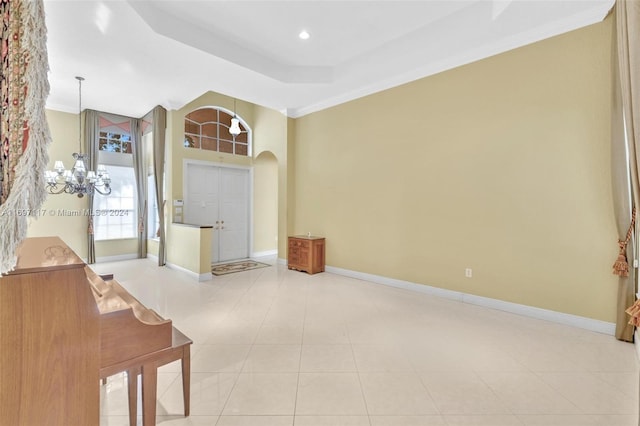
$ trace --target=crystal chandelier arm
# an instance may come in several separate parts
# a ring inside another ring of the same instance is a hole
[[[106,188],[104,192],[97,186],[94,186],[93,189],[97,192],[102,195],[109,195],[111,192],[111,187],[107,185],[105,185],[105,189]]]
[[[60,187],[58,190],[58,185],[55,183],[50,183],[47,185],[47,189],[50,194],[52,194],[57,195],[62,193],[65,192],[66,186],[67,185]]]

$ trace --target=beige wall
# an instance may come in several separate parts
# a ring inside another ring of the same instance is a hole
[[[158,257],[159,253],[159,239],[147,239],[147,251],[148,255],[152,255],[153,256]]]
[[[87,256],[87,235],[88,217],[83,215],[88,207],[87,199],[66,194],[48,195],[47,199],[43,204],[41,210],[43,214],[37,219],[30,219],[27,237],[58,236],[73,250],[81,257],[86,260]],[[48,169],[53,169],[53,165],[56,160],[61,160],[67,168],[71,167],[73,162],[72,153],[78,151],[78,115],[56,111],[46,110],[46,116],[49,124],[52,140],[49,149],[49,155],[50,159]]]
[[[124,256],[137,258],[138,254],[138,238],[128,238],[126,239],[121,239],[97,241],[95,243],[97,260],[100,261],[100,258],[104,258]]]
[[[195,273],[200,274],[211,273],[211,247],[212,229],[179,224],[169,224],[168,227],[172,237],[171,244],[167,244],[167,257],[172,265],[176,265]]]
[[[278,167],[277,160],[273,154],[269,152],[262,152],[254,161],[253,224],[254,239],[253,252],[261,252],[277,250],[278,244]]]
[[[326,235],[328,265],[614,322],[616,281],[610,270],[615,257],[617,236],[612,211],[609,156],[611,94],[610,55],[612,23],[610,18],[602,23],[300,118],[295,122],[295,190],[293,232]],[[465,268],[473,268],[473,278],[465,278]]]

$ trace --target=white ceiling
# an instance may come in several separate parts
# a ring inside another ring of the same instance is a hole
[[[419,0],[347,1],[325,0],[252,1],[130,0],[45,0],[51,90],[47,105],[49,109],[78,112],[78,88],[75,76],[84,76],[82,107],[137,117],[143,115],[157,105],[176,110],[209,90],[278,110],[292,117],[297,117],[600,21],[605,17],[616,0]],[[312,35],[307,41],[297,38],[303,28]]]

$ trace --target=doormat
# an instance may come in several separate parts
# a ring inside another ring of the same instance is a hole
[[[212,274],[218,276],[238,272],[261,268],[270,266],[271,265],[260,262],[254,261],[248,260],[250,261],[237,261],[228,263],[212,265]]]

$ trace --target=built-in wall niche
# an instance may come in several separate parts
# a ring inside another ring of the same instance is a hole
[[[251,155],[250,136],[250,129],[240,117],[236,116],[239,120],[240,134],[234,137],[229,130],[234,113],[225,110],[220,108],[210,107],[197,109],[189,113],[185,116],[184,127],[185,131],[184,138],[184,147],[188,148],[214,151],[236,155],[247,156]]]

